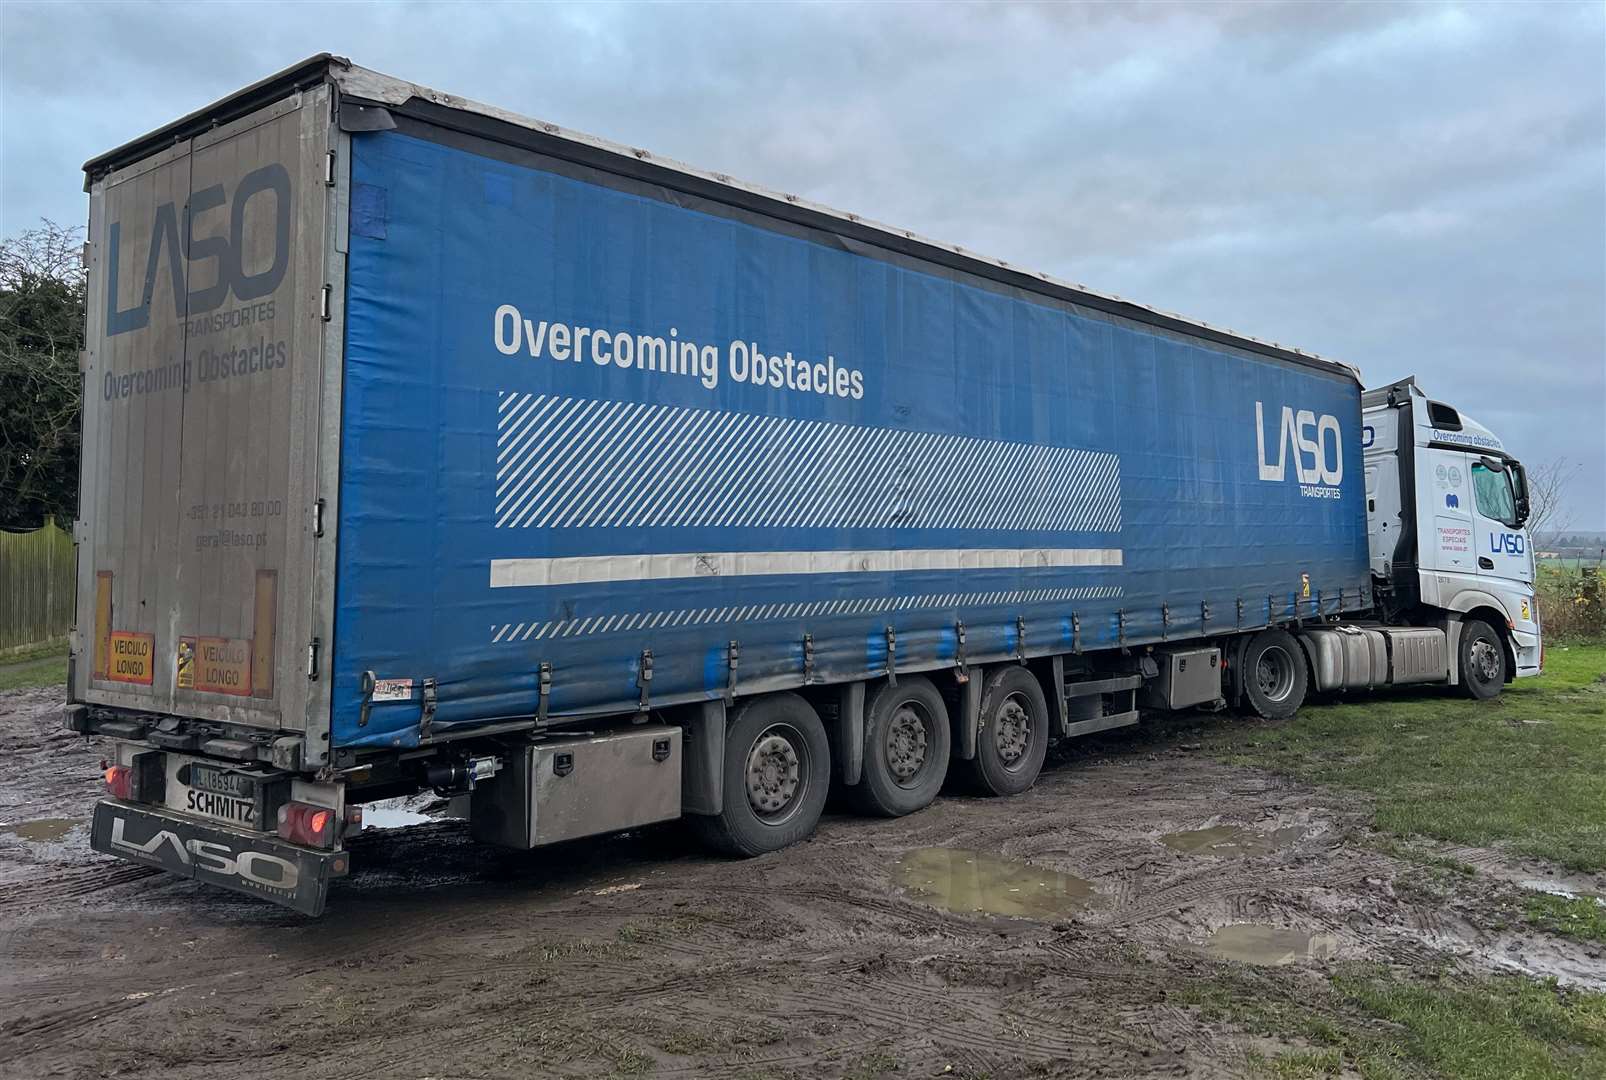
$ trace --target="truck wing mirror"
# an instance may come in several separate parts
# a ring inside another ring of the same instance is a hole
[[[1504,473],[1506,468],[1504,463],[1499,460],[1485,456],[1480,458],[1480,464],[1491,471],[1498,473]]]
[[[1523,528],[1531,517],[1531,504],[1525,471],[1519,462],[1512,462],[1509,471],[1509,479],[1513,491],[1516,514],[1516,528]]]

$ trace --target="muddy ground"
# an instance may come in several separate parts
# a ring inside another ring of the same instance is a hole
[[[0,694],[0,1074],[9,1077],[494,1077],[657,1073],[690,1076],[1210,1076],[1243,1074],[1247,1052],[1280,1045],[1204,1018],[1183,991],[1234,964],[1259,963],[1270,993],[1297,995],[1335,960],[1370,959],[1407,972],[1524,970],[1590,986],[1606,986],[1606,961],[1595,951],[1515,929],[1490,931],[1478,883],[1546,878],[1547,868],[1482,851],[1437,849],[1483,871],[1448,895],[1414,885],[1421,866],[1383,854],[1363,802],[1209,760],[1189,738],[1190,727],[1231,721],[1197,717],[1087,743],[1053,762],[1034,791],[1008,801],[946,796],[925,812],[894,822],[829,815],[812,841],[774,855],[739,863],[702,855],[676,826],[526,855],[476,847],[457,820],[366,832],[353,843],[355,873],[335,887],[320,921],[89,852],[83,820],[97,792],[100,749],[60,729],[54,690]],[[1551,879],[1599,893],[1606,881]]]

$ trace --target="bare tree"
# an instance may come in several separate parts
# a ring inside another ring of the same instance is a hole
[[[0,288],[12,292],[23,289],[28,283],[39,279],[63,282],[70,286],[82,287],[86,274],[82,258],[84,235],[82,226],[62,226],[48,220],[42,220],[40,226],[0,241]]]
[[[1543,532],[1561,533],[1568,528],[1571,518],[1564,505],[1567,491],[1571,483],[1581,471],[1582,466],[1573,464],[1563,457],[1538,466],[1527,472],[1527,483],[1530,506],[1527,528],[1536,539]]]

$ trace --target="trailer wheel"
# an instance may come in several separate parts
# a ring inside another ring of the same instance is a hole
[[[976,787],[984,794],[1002,796],[1023,793],[1034,784],[1044,763],[1050,734],[1047,703],[1040,681],[1027,669],[1014,665],[1000,667],[987,677],[982,691],[980,724],[975,758],[966,764]]]
[[[722,812],[717,815],[688,815],[689,822],[706,846],[728,854],[749,857],[777,850],[808,837],[816,828],[830,784],[830,751],[824,727],[813,707],[796,694],[782,693],[750,699],[737,708],[726,732]]]
[[[850,790],[861,812],[888,817],[903,816],[928,806],[940,790],[948,769],[951,744],[950,723],[945,700],[930,681],[919,676],[900,678],[896,684],[882,683],[866,705],[863,775],[859,784]]]
[[[1469,696],[1480,701],[1496,697],[1503,688],[1506,671],[1506,656],[1503,644],[1491,626],[1482,620],[1469,620],[1463,624],[1458,650],[1461,684]]]
[[[1301,647],[1289,633],[1281,629],[1269,628],[1254,635],[1244,650],[1240,666],[1240,676],[1244,695],[1255,714],[1266,719],[1284,719],[1293,715],[1303,703],[1307,692],[1308,675]]]

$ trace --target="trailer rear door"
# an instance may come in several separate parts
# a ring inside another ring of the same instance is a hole
[[[328,206],[329,87],[319,85],[100,177],[92,183],[79,546],[78,610],[73,693],[77,700],[276,729],[306,730],[310,697],[303,662],[311,635],[313,533]]]

